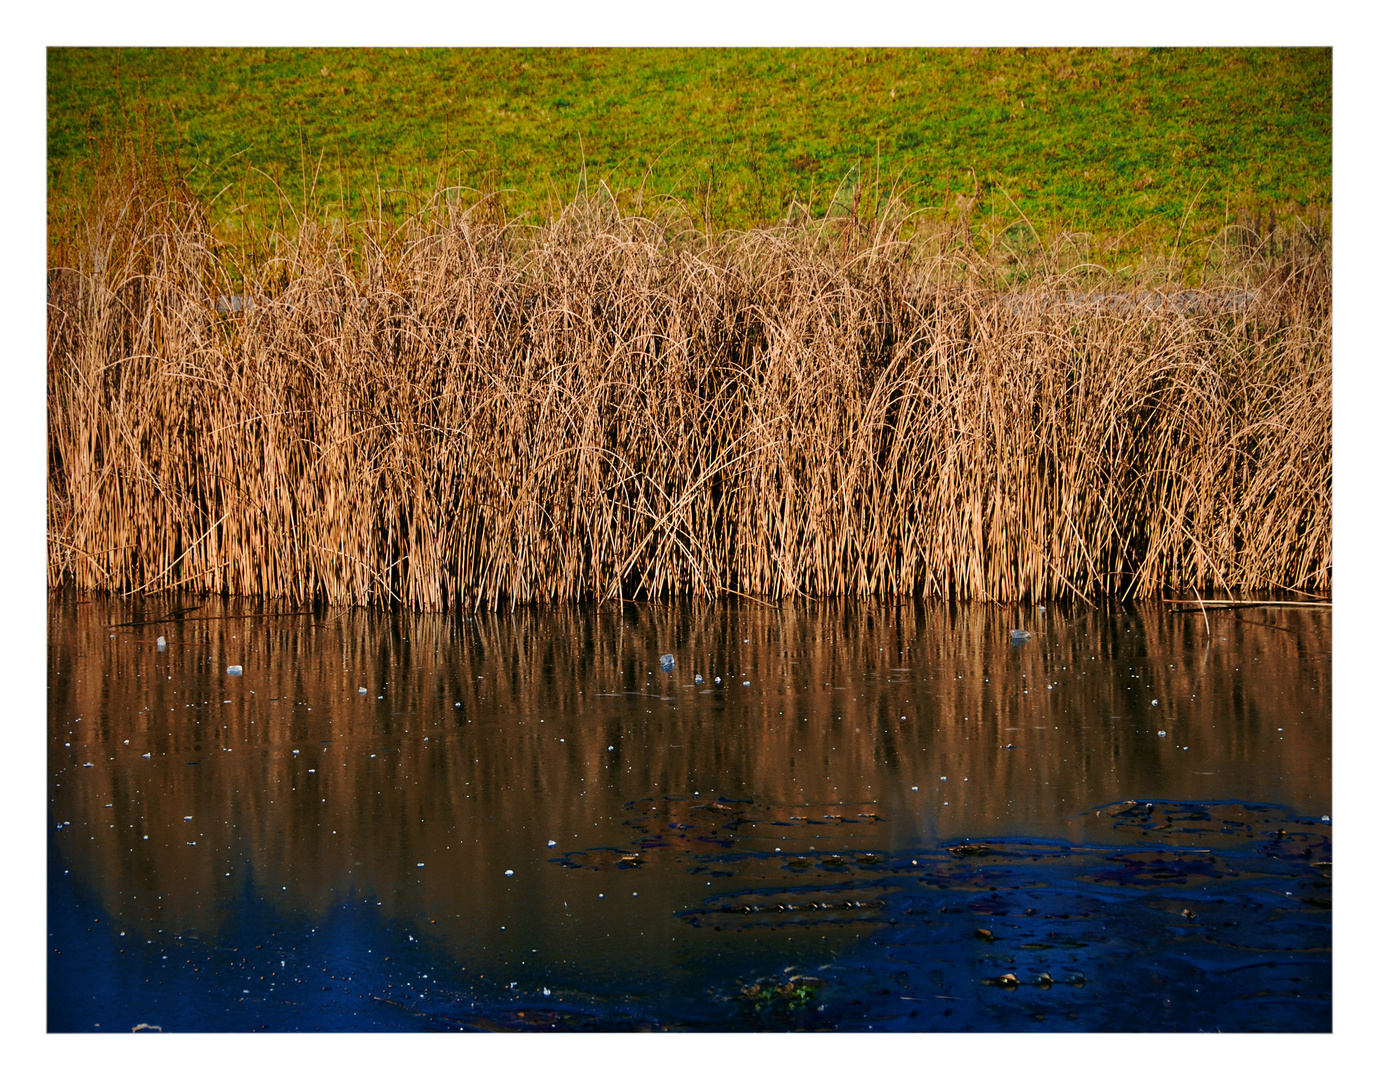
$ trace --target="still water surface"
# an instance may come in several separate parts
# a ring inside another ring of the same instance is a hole
[[[203,599],[125,603],[53,593],[49,613],[49,1028],[56,1031],[200,1030],[1330,1030],[1331,671],[1329,609],[1248,609],[1203,617],[1147,606],[1018,608],[916,602],[585,606],[470,616],[294,610]]]

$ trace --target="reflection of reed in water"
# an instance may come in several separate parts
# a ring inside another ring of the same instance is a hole
[[[101,604],[54,603],[51,618],[53,812],[64,857],[119,917],[214,929],[218,898],[236,895],[247,869],[264,897],[318,918],[347,895],[381,901],[386,914],[415,904],[439,922],[474,919],[507,903],[506,867],[524,877],[570,849],[605,846],[612,871],[623,853],[642,852],[641,875],[675,858],[672,850],[639,849],[631,800],[677,796],[752,798],[763,822],[789,819],[794,807],[870,807],[882,820],[852,827],[864,846],[1051,829],[1088,807],[1125,797],[1191,797],[1258,776],[1280,776],[1278,802],[1329,807],[1329,613],[1301,610],[1268,615],[1279,628],[1238,622],[1205,654],[1202,621],[1158,611],[1024,613],[1018,621],[1036,632],[1030,647],[1009,647],[1014,614],[998,607],[900,604],[573,607],[466,618],[350,612],[322,617],[227,619],[121,630],[112,642],[106,623],[124,621]],[[529,901],[555,921],[561,898],[537,893]],[[243,660],[246,675],[232,686],[223,676],[226,657]],[[722,677],[730,689],[701,693],[693,674]],[[661,673],[655,658],[676,654],[676,674]],[[751,844],[762,827],[736,830],[734,843]],[[1146,733],[1149,722],[1172,728],[1172,738]]]

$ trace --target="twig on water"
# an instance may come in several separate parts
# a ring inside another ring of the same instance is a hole
[[[157,618],[112,624],[108,624],[108,628],[144,626],[169,621],[191,611],[198,610],[201,605],[194,606],[169,612]]]
[[[1332,606],[1331,601],[1204,601],[1199,598],[1193,601],[1165,599],[1163,603],[1185,605],[1175,610],[1188,610],[1194,605],[1205,612],[1206,608],[1281,607],[1327,608]]]

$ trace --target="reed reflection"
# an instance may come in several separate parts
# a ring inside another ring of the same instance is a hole
[[[1025,609],[932,603],[582,606],[478,615],[277,612],[211,600],[132,605],[55,596],[49,616],[51,815],[61,856],[119,923],[214,934],[247,890],[309,920],[352,898],[419,925],[459,956],[549,948],[571,963],[606,955],[612,926],[644,926],[646,948],[674,948],[673,912],[703,902],[708,887],[683,858],[699,844],[760,856],[887,850],[993,834],[1077,837],[1080,812],[1119,799],[1253,799],[1330,813],[1330,612],[1278,610],[1212,617],[1210,644],[1203,619],[1150,607]],[[111,627],[195,605],[171,621]],[[1029,645],[1011,646],[1014,627],[1032,631]],[[677,658],[669,675],[656,662],[665,652]]]

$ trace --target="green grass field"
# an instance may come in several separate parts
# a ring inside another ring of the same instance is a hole
[[[1326,49],[1133,50],[705,49],[51,49],[48,54],[49,199],[79,201],[91,178],[90,134],[113,134],[134,123],[170,155],[227,239],[240,228],[291,222],[288,205],[344,221],[405,216],[438,186],[456,187],[463,199],[500,190],[505,212],[541,221],[586,184],[605,183],[625,210],[653,212],[664,198],[675,199],[699,227],[738,229],[777,223],[803,206],[815,218],[843,208],[866,214],[877,198],[898,190],[918,223],[953,221],[975,192],[968,219],[975,238],[991,244],[1005,227],[1023,220],[1042,238],[1075,231],[1115,270],[1181,245],[1203,254],[1228,223],[1327,224],[1331,205],[1332,54]]]

